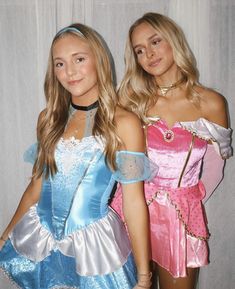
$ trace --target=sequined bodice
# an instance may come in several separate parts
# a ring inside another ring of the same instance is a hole
[[[207,141],[196,136],[195,137],[192,144],[193,134],[182,127],[181,123],[175,123],[173,127],[169,129],[163,120],[160,119],[148,127],[147,130],[148,154],[150,159],[154,160],[159,167],[159,171],[153,182],[160,187],[165,187],[176,188],[178,185],[180,177],[186,163],[185,169],[180,186],[185,187],[194,185],[198,183],[202,159],[205,153],[207,145]],[[190,146],[193,146],[188,161],[187,160],[190,150]]]
[[[112,177],[112,172],[106,165],[103,153],[103,147],[102,142],[91,136],[84,138],[80,141],[73,138],[66,140],[61,139],[57,146],[55,153],[55,158],[58,171],[55,175],[44,181],[40,200],[37,208],[41,221],[58,239],[99,219],[106,215],[108,211],[108,200],[115,181]]]

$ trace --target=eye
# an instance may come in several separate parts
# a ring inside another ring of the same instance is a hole
[[[145,51],[141,48],[138,49],[137,48],[135,52],[137,56],[139,56],[143,54],[144,52]]]
[[[152,44],[153,45],[155,46],[159,44],[162,40],[161,38],[155,38],[157,39],[153,39]]]
[[[59,68],[63,67],[63,63],[62,62],[58,62],[53,65],[57,68]]]
[[[85,61],[85,57],[80,57],[82,56],[78,57],[75,59],[76,64],[77,63],[80,63],[84,61]]]

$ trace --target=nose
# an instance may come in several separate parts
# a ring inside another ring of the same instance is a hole
[[[154,54],[154,52],[151,46],[149,47],[147,47],[146,50],[146,54],[147,58],[151,58]]]
[[[75,65],[72,61],[71,63],[67,64],[67,70],[66,68],[67,75],[71,76],[75,74],[76,74],[76,70]]]

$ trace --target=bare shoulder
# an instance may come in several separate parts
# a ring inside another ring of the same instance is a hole
[[[141,122],[137,115],[124,109],[120,107],[117,107],[115,116],[115,120],[117,131],[117,132],[123,143],[123,147],[120,149],[124,149],[132,151],[144,151],[145,149],[145,143],[144,132],[142,127]]]
[[[225,109],[226,107],[226,101],[223,95],[211,89],[205,88],[201,88],[199,93],[202,95],[203,99],[202,105],[204,105],[205,110],[218,110]]]
[[[127,130],[128,128],[129,127],[136,126],[141,128],[141,122],[137,115],[132,112],[128,111],[123,108],[118,106],[116,110],[115,117],[115,119],[117,127],[121,129],[123,125],[124,125]]]
[[[200,88],[199,91],[202,100],[201,102],[201,106],[202,112],[205,118],[210,121],[218,124],[222,126],[227,127],[228,123],[227,116],[227,103],[225,97],[219,93],[211,89],[205,88]]]

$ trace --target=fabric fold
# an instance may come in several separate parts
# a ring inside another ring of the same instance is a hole
[[[222,158],[228,158],[232,155],[231,138],[232,131],[231,128],[227,129],[217,124],[211,122],[203,118],[200,118],[196,121],[184,122],[180,122],[181,126],[186,129],[195,134],[199,137],[203,138],[207,140],[211,140],[215,146]]]
[[[20,254],[34,262],[39,262],[41,261],[51,254],[52,250],[58,250],[63,254],[70,257],[74,257],[76,262],[76,270],[79,275],[84,276],[102,275],[112,273],[126,263],[126,262],[131,251],[130,243],[123,224],[117,215],[110,209],[109,213],[104,217],[93,223],[66,236],[61,240],[54,239],[52,235],[47,229],[43,227],[37,214],[37,206],[30,207],[30,209],[16,226],[10,236],[10,239],[16,251]]]
[[[200,181],[197,185],[190,187],[183,188],[183,187],[170,190],[168,192],[171,203],[175,206],[176,211],[178,212],[179,218],[183,223],[188,234],[199,239],[209,239],[209,234],[205,218],[204,210],[201,201],[204,197],[206,193],[203,185]]]

